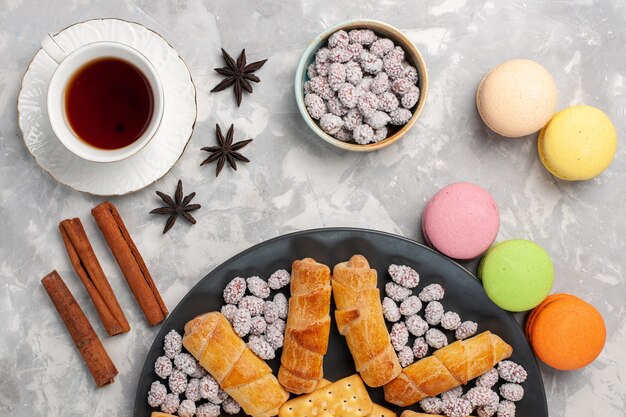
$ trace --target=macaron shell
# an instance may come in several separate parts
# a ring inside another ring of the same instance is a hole
[[[602,350],[606,340],[606,329],[604,321],[599,312],[590,304],[574,296],[569,296],[549,302],[536,316],[530,329],[531,337],[531,345],[537,357],[550,366],[560,370],[571,370],[578,369],[587,365],[595,360]]]
[[[491,70],[483,79],[479,85],[476,96],[477,107],[482,119],[489,128],[501,135],[507,137],[522,137],[539,131],[553,115],[556,109],[557,99],[557,92],[556,85],[552,76],[543,66],[531,60],[523,59],[515,59],[503,63]]]
[[[496,238],[499,227],[499,214],[497,205],[489,192],[477,185],[467,182],[450,184],[438,192],[428,203],[423,213],[422,220],[422,229],[425,240],[428,244],[451,258],[464,260],[476,258],[486,251]]]
[[[530,310],[540,304],[546,297],[552,288],[554,277],[554,269],[549,256],[541,246],[526,240],[509,240],[497,244],[489,249],[479,265],[478,273],[487,294],[499,307],[509,311],[517,312]]]
[[[617,149],[617,137],[615,128],[609,117],[600,110],[590,106],[581,105],[568,108],[556,114],[541,131],[538,141],[538,150],[540,158],[545,167],[556,177],[567,180],[589,180],[599,175],[611,164]]]
[[[553,294],[546,297],[543,302],[533,309],[526,319],[525,332],[527,338],[530,343],[532,336],[531,332],[536,316],[542,311],[544,307],[553,302],[562,299],[570,297],[575,297],[571,295],[567,294]]]

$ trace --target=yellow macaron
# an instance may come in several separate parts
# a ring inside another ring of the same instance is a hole
[[[574,181],[591,179],[599,175],[611,164],[617,149],[617,137],[615,128],[609,117],[599,109],[584,105],[580,105],[567,108],[557,113],[546,125],[541,131],[538,140],[538,150],[540,158],[544,165],[552,174],[561,179]]]

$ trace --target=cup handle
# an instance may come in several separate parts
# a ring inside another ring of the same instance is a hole
[[[61,63],[69,53],[66,51],[57,43],[52,34],[48,33],[41,41],[41,46],[45,53],[51,57],[57,64]]]

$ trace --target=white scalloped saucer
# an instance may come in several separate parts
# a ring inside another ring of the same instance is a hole
[[[161,36],[139,24],[117,19],[95,19],[75,24],[62,30],[54,36],[55,41],[66,50],[72,50],[83,45],[99,41],[116,41],[127,44],[143,53],[154,65],[162,82],[165,99],[164,114],[159,128],[152,140],[139,152],[125,160],[109,163],[91,162],[80,158],[68,151],[54,135],[48,117],[46,104],[47,88],[56,66],[53,60],[41,49],[37,52],[23,78],[18,103],[19,124],[25,144],[41,168],[59,182],[79,191],[97,195],[122,195],[142,189],[165,175],[181,156],[191,136],[196,118],[196,91],[189,70],[178,54]]]

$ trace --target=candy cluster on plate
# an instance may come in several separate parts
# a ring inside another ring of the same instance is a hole
[[[524,389],[521,384],[527,379],[527,373],[522,366],[509,360],[504,360],[489,371],[476,379],[474,387],[470,388],[464,393],[463,387],[460,386],[447,391],[435,397],[429,397],[418,402],[424,412],[432,414],[443,414],[449,417],[468,417],[474,410],[478,417],[514,417],[516,412],[516,403],[524,397]],[[495,387],[499,383],[499,387]]]
[[[238,403],[223,390],[219,386],[216,380],[199,364],[195,358],[184,350],[181,335],[174,329],[165,335],[163,349],[165,354],[157,358],[154,365],[156,375],[163,380],[153,382],[148,393],[147,402],[152,407],[159,407],[163,413],[176,414],[181,417],[218,417],[222,411],[227,414],[236,414],[240,412],[241,408]]]
[[[438,349],[448,345],[448,337],[438,326],[445,330],[453,331],[456,340],[464,340],[474,335],[478,328],[477,323],[470,321],[462,321],[458,313],[445,310],[441,302],[445,294],[444,288],[439,284],[435,283],[424,286],[417,296],[412,293],[419,283],[419,274],[413,269],[405,265],[392,264],[387,268],[392,280],[385,285],[386,296],[382,302],[383,315],[388,322],[393,323],[390,334],[392,345],[397,352],[401,367],[407,367],[417,359],[421,359],[428,354],[429,348]],[[414,342],[410,344],[410,336],[414,336]]]
[[[417,85],[418,75],[417,69],[405,60],[405,52],[390,39],[379,37],[370,29],[355,29],[348,32],[341,29],[330,36],[327,47],[320,48],[316,53],[314,62],[309,65],[307,72],[309,79],[304,85],[305,95],[305,105],[311,117],[319,121],[320,127],[328,134],[341,141],[353,141],[359,144],[365,144],[382,141],[388,137],[388,125],[401,126],[407,123],[412,116],[412,110],[420,98],[420,91]]]
[[[464,340],[473,336],[478,330],[478,323],[471,321],[463,321],[458,313],[451,311],[446,311],[442,303],[446,290],[439,284],[435,283],[424,286],[417,295],[412,294],[419,284],[420,278],[418,273],[410,266],[393,264],[387,269],[392,280],[385,285],[385,297],[382,302],[383,315],[388,322],[393,323],[390,334],[391,342],[398,355],[398,359],[402,367],[406,368],[417,360],[428,356],[430,347],[435,350],[448,346],[448,337],[444,331],[453,332],[455,340]],[[476,380],[476,386],[471,388],[464,393],[461,385],[434,397],[429,397],[420,401],[420,405],[425,412],[433,414],[443,414],[449,417],[467,417],[475,410],[479,417],[511,417],[515,415],[515,403],[523,398],[524,390],[520,384],[526,379],[527,374],[523,367],[509,360],[506,360]],[[497,391],[493,389],[501,378],[504,382]],[[415,339],[410,343],[411,335]]]
[[[246,340],[251,350],[264,360],[274,359],[275,351],[283,346],[284,341],[285,323],[288,311],[288,304],[287,299],[283,293],[278,292],[270,299],[271,291],[280,289],[288,285],[291,279],[290,273],[283,268],[274,272],[267,281],[257,276],[247,278],[237,277],[230,281],[224,289],[223,296],[226,304],[222,307],[221,312],[231,324],[236,334]]]
[[[157,358],[154,367],[155,373],[166,382],[157,381],[153,383],[148,394],[148,404],[152,407],[160,407],[163,412],[171,414],[176,413],[181,417],[218,417],[221,411],[228,414],[238,414],[241,408],[219,385],[215,379],[201,366],[195,358],[183,349],[182,336],[173,329],[164,338],[164,355]],[[263,360],[274,359],[276,350],[282,347],[284,342],[285,321],[288,310],[287,297],[278,291],[270,300],[271,290],[278,290],[290,284],[291,277],[288,271],[282,269],[274,272],[267,281],[255,275],[247,278],[237,277],[231,280],[224,289],[223,296],[226,304],[221,308],[221,312],[231,325],[237,335],[247,341],[248,347]],[[180,395],[184,397],[181,402]]]

